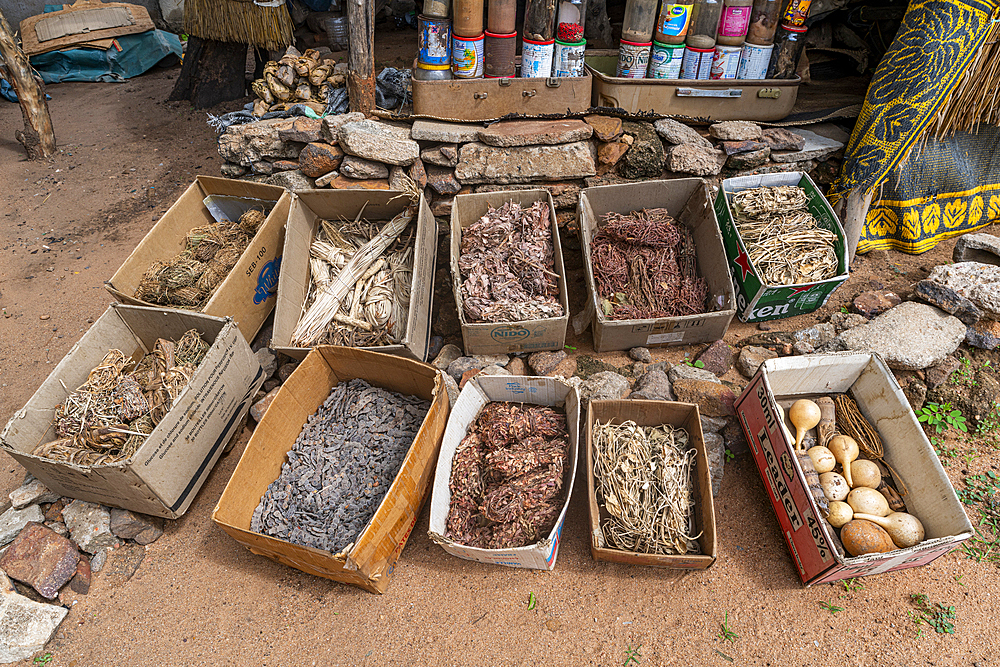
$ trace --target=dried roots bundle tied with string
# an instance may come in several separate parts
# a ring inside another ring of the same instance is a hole
[[[266,218],[262,211],[254,209],[243,214],[237,222],[226,220],[192,229],[185,237],[185,248],[182,252],[165,262],[156,261],[144,274],[134,294],[135,298],[154,304],[201,310],[234,267]]]
[[[468,322],[510,322],[558,317],[564,315],[559,299],[560,292],[559,277],[555,270],[550,208],[547,202],[538,201],[526,209],[513,200],[496,209],[490,207],[485,215],[462,231],[460,256],[458,262],[462,280],[461,289],[464,316]]]
[[[253,81],[251,88],[256,97],[253,108],[253,115],[259,117],[269,112],[283,111],[299,104],[307,106],[318,114],[323,114],[332,92],[346,84],[346,74],[332,62],[323,59],[318,51],[309,48],[302,54],[294,46],[290,46],[278,61],[270,61],[263,67],[263,78]]]
[[[414,259],[417,209],[420,194],[410,180],[407,195],[411,200],[410,206],[387,223],[374,223],[363,219],[361,211],[354,221],[344,220],[338,222],[322,220],[310,248],[310,285],[303,313],[292,335],[292,346],[307,347],[323,344],[365,347],[397,344],[404,338],[408,319]]]
[[[837,276],[838,263],[835,245],[838,239],[835,232],[822,228],[807,208],[808,198],[804,189],[797,186],[778,186],[747,189],[732,195],[731,204],[735,217],[735,223],[751,261],[765,283],[776,285],[792,285],[821,281]]]
[[[688,227],[675,221],[663,207],[628,214],[608,213],[591,244],[591,257],[599,305],[604,317],[612,320],[635,319],[649,319],[697,314],[706,312],[707,283],[697,275],[697,261],[694,239]]]
[[[136,363],[119,350],[111,349],[99,365],[90,372],[86,382],[68,395],[63,402],[55,407],[54,424],[56,439],[39,445],[30,453],[48,459],[87,466],[110,465],[130,458],[169,411],[174,402],[188,383],[210,347],[193,328],[175,342],[163,339],[156,340],[152,352],[145,355]]]
[[[628,420],[624,424],[595,423],[592,434],[595,482],[599,502],[606,517],[600,525],[606,542],[614,548],[640,553],[659,554],[687,554],[700,553],[699,534],[694,534],[693,513],[694,503],[692,486],[696,452],[689,444],[688,434],[684,429],[671,426],[641,427]]]
[[[484,406],[455,452],[450,481],[451,502],[446,522],[446,536],[464,545],[490,549],[513,548],[532,544],[545,537],[555,525],[565,499],[564,484],[570,443],[565,412],[555,408],[506,402],[491,402]]]

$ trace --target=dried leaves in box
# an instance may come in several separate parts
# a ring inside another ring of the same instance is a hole
[[[492,402],[485,405],[455,452],[450,481],[451,502],[446,522],[446,536],[464,545],[490,549],[513,548],[535,543],[551,531],[560,513],[565,496],[563,489],[570,443],[565,412],[551,407],[505,402]]]
[[[151,353],[144,355],[136,364],[118,349],[110,350],[99,365],[89,373],[87,381],[56,406],[53,426],[57,439],[36,446],[31,454],[53,460],[88,466],[109,465],[129,459],[168,412],[174,402],[188,383],[210,347],[193,328],[175,342],[163,339],[157,339]]]
[[[595,423],[592,434],[595,485],[603,516],[601,528],[606,542],[613,548],[640,553],[659,554],[679,554],[700,553],[700,546],[694,533],[692,481],[696,454],[684,429],[667,424],[654,427],[641,427],[631,421],[620,424],[609,423]]]
[[[751,261],[765,283],[775,285],[792,285],[822,281],[837,276],[838,263],[835,247],[837,239],[835,232],[822,228],[807,208],[808,198],[804,189],[797,186],[774,186],[743,190],[732,195],[731,204],[735,217],[735,223]]]
[[[633,319],[650,319],[697,314],[706,312],[707,282],[698,276],[695,243],[689,227],[675,221],[663,207],[625,214],[612,212],[606,215],[591,244],[591,257],[599,304],[605,318],[614,320]]]
[[[498,209],[491,208],[476,222],[462,230],[461,253],[458,262],[462,280],[461,289],[464,316],[468,322],[511,322],[559,317],[564,314],[559,299],[559,276],[555,272],[550,210],[547,202],[538,201],[526,209],[510,200]]]

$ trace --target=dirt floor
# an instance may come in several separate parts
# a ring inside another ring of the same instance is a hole
[[[466,562],[449,556],[426,538],[427,506],[397,565],[388,594],[379,596],[308,575],[250,553],[213,525],[209,517],[247,442],[244,438],[220,461],[184,518],[168,523],[164,536],[148,547],[138,572],[126,582],[114,557],[95,579],[89,595],[71,597],[75,604],[46,650],[52,666],[129,665],[726,665],[996,665],[1000,656],[992,631],[1000,586],[995,563],[974,561],[955,551],[927,567],[869,577],[847,588],[843,584],[802,587],[751,458],[744,454],[728,464],[716,507],[719,549],[718,563],[706,571],[685,573],[595,562],[589,553],[584,484],[576,484],[555,571],[525,571]],[[12,133],[22,125],[18,106],[0,102],[0,418],[4,422],[22,405],[110,301],[103,284],[196,174],[218,175],[220,160],[204,113],[165,101],[178,70],[159,70],[123,85],[65,84],[48,88],[61,153],[49,161],[27,162]],[[795,331],[827,317],[860,292],[879,285],[905,295],[934,265],[950,260],[952,241],[921,257],[879,252],[856,260],[852,276],[820,313],[772,323],[773,330]],[[995,468],[996,452],[982,440],[948,441],[959,450],[946,467],[957,486],[965,476]],[[914,623],[913,593],[955,608],[954,635]],[[0,455],[0,490],[5,494],[19,484],[25,472],[11,458]],[[678,361],[699,351],[698,346],[653,350],[654,359]],[[758,330],[735,321],[726,339],[734,343]],[[567,341],[582,354],[591,352],[590,332]],[[628,363],[623,352],[602,357],[617,367]],[[532,592],[538,606],[527,609]],[[626,652],[638,647],[633,663]],[[726,380],[745,382],[733,372]]]

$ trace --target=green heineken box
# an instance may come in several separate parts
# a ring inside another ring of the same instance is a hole
[[[836,288],[848,278],[847,249],[843,230],[834,212],[811,178],[802,171],[737,177],[724,180],[715,202],[715,211],[719,223],[736,297],[736,314],[743,322],[757,322],[794,316],[811,312],[823,306]],[[838,262],[838,275],[824,281],[794,285],[771,285],[764,283],[750,259],[743,241],[735,225],[730,200],[733,194],[752,187],[796,185],[804,189],[808,197],[808,209],[822,227],[836,233],[838,239],[835,246]]]

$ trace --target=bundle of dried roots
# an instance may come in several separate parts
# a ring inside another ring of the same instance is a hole
[[[251,88],[257,98],[254,103],[253,115],[259,117],[270,111],[286,110],[297,104],[303,104],[319,114],[323,114],[330,96],[335,89],[345,86],[346,80],[346,66],[337,67],[334,63],[322,59],[318,51],[309,48],[303,55],[293,46],[288,48],[283,56],[277,61],[270,61],[263,67],[263,78],[253,81]]]
[[[591,245],[591,258],[599,303],[604,317],[612,320],[633,319],[651,319],[705,313],[708,287],[704,279],[698,277],[696,251],[693,237],[688,227],[675,221],[663,207],[633,212],[627,215],[612,212],[606,215]]]
[[[86,466],[109,465],[129,459],[167,413],[196,370],[210,347],[193,328],[175,342],[158,338],[152,351],[135,363],[119,350],[111,349],[99,365],[89,373],[87,381],[55,407],[53,428],[57,439],[37,446],[31,453],[44,458]]]
[[[503,402],[492,402],[485,405],[455,452],[450,481],[451,501],[446,524],[447,536],[459,543],[479,548],[498,549],[519,547],[534,543],[548,534],[556,523],[565,497],[563,487],[569,444],[565,413],[549,407]]]
[[[470,322],[511,322],[563,316],[557,273],[555,273],[550,211],[547,203],[539,200],[526,209],[511,200],[498,209],[492,208],[477,222],[462,230],[461,253],[458,263],[462,279],[461,291],[465,318]]]

